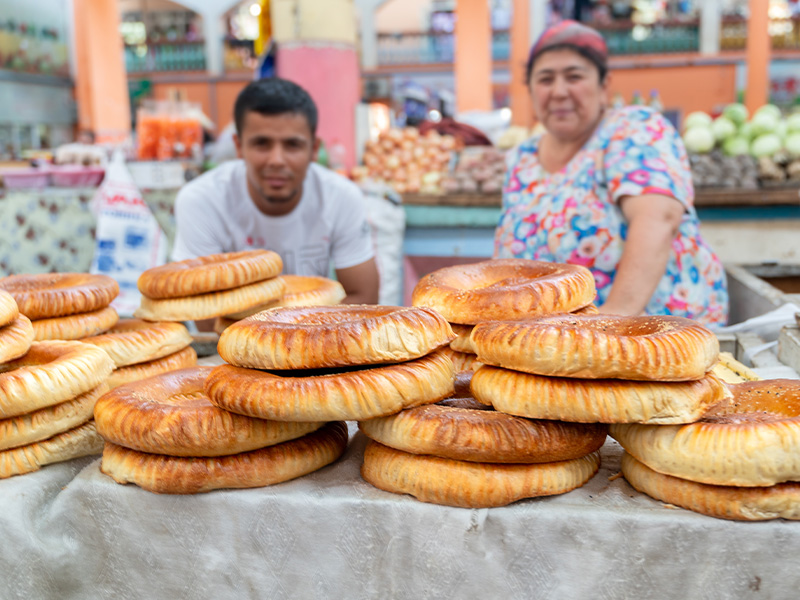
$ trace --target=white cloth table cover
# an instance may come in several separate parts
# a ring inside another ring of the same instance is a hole
[[[745,523],[720,520],[666,506],[634,491],[622,478],[608,479],[619,470],[620,447],[609,438],[602,450],[603,464],[598,474],[584,487],[562,496],[522,501],[504,508],[471,510],[433,505],[376,489],[359,478],[365,438],[356,433],[343,459],[315,474],[268,488],[217,491],[189,496],[156,495],[131,485],[118,485],[100,472],[98,457],[49,466],[36,473],[0,481],[0,599],[137,598],[177,600],[207,598],[380,598],[384,599],[459,598],[545,599],[562,598],[626,599],[663,598],[796,598],[800,587],[800,523],[784,521]]]

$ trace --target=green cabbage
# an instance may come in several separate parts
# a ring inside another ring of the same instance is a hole
[[[745,138],[749,141],[753,138],[752,125],[748,122],[744,122],[739,128],[737,135],[737,137],[741,137]]]
[[[785,141],[785,146],[789,153],[794,157],[800,157],[800,132],[795,132],[788,135]]]
[[[763,106],[754,116],[750,122],[753,135],[757,137],[769,133],[774,133],[778,127],[779,119],[780,118],[767,111],[762,112]]]
[[[800,132],[800,112],[791,115],[786,119],[787,127],[787,132],[792,133]]]
[[[714,120],[711,126],[714,136],[717,141],[722,142],[727,139],[736,135],[737,131],[737,127],[732,121],[725,117],[721,116]]]
[[[725,107],[722,114],[736,125],[741,125],[747,121],[749,114],[746,106],[740,103],[732,103]]]
[[[695,126],[685,132],[683,138],[686,147],[689,152],[696,153],[707,153],[713,149],[715,142],[714,135],[710,127]]]
[[[771,156],[782,149],[782,143],[780,137],[773,133],[768,133],[759,136],[752,142],[751,149],[752,156],[757,157]]]
[[[766,104],[757,109],[754,115],[754,117],[759,114],[769,114],[775,118],[776,120],[781,118],[782,114],[780,109],[776,106],[772,104]]]
[[[692,128],[698,126],[707,127],[711,125],[712,119],[709,115],[701,111],[696,111],[688,114],[684,121],[684,130],[687,131]]]
[[[723,144],[723,151],[725,155],[730,156],[747,155],[750,150],[750,143],[748,139],[737,135],[726,140]]]

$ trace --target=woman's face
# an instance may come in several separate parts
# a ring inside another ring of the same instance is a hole
[[[603,110],[607,103],[607,80],[601,83],[597,67],[588,59],[569,49],[558,49],[545,52],[536,59],[531,75],[530,88],[534,110],[537,116],[549,133],[561,140],[568,141],[585,137],[593,132],[602,115]]]

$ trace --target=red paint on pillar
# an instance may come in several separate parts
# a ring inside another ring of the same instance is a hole
[[[358,57],[355,49],[337,45],[291,43],[280,46],[277,59],[277,76],[293,81],[307,90],[316,103],[319,113],[318,137],[322,139],[329,151],[334,143],[341,143],[345,150],[345,167],[349,169],[355,165],[355,109],[360,100],[360,75]]]

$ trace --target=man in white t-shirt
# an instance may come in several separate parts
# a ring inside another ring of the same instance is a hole
[[[286,274],[329,276],[332,267],[347,294],[346,303],[377,304],[379,281],[363,194],[353,182],[313,162],[321,141],[316,137],[317,109],[309,94],[296,84],[283,79],[271,78],[252,82],[238,95],[234,110],[236,129],[234,140],[239,160],[226,162],[190,182],[179,191],[175,206],[177,229],[172,259],[176,261],[212,254],[258,248],[273,250],[282,257]]]

